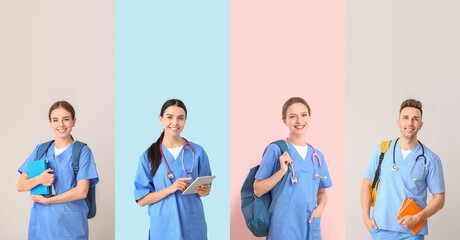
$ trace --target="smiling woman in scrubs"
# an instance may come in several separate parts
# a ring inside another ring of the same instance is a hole
[[[152,145],[141,155],[134,183],[135,187],[134,193],[136,202],[142,207],[147,205],[150,218],[150,228],[149,239],[160,239],[177,240],[181,239],[194,240],[202,240],[207,239],[207,229],[202,202],[200,198],[209,195],[211,189],[209,185],[203,185],[195,189],[197,194],[181,195],[190,182],[200,176],[211,176],[211,171],[209,161],[204,149],[196,143],[189,142],[180,135],[185,125],[187,117],[187,109],[182,101],[175,99],[170,99],[163,104],[159,118],[164,130],[156,142]]]
[[[19,169],[20,176],[17,186],[17,191],[29,191],[36,186],[40,184],[47,186],[54,184],[56,195],[52,197],[46,198],[41,195],[31,195],[30,198],[35,201],[31,210],[28,237],[29,240],[42,239],[88,239],[88,223],[87,219],[88,207],[85,200],[89,187],[95,186],[99,181],[92,152],[87,145],[83,147],[80,154],[78,174],[75,176],[72,166],[72,149],[74,140],[71,134],[72,128],[76,125],[75,112],[72,106],[66,101],[60,101],[53,104],[49,111],[49,119],[51,127],[56,135],[55,141],[49,148],[43,157],[48,161],[50,168],[37,177],[29,178],[28,171],[28,162],[37,160],[38,152],[40,145],[38,145]]]
[[[327,200],[326,189],[332,186],[331,180],[329,174],[323,154],[317,150],[321,163],[315,158],[313,163],[312,158],[315,151],[312,147],[306,144],[306,133],[309,126],[311,113],[308,103],[304,99],[297,97],[289,99],[284,105],[282,111],[282,120],[289,130],[289,136],[287,140],[289,149],[289,153],[282,153],[279,147],[275,144],[270,144],[265,151],[258,171],[255,177],[254,188],[255,195],[259,197],[271,190],[273,196],[279,186],[281,180],[288,170],[288,164],[292,164],[294,171],[289,173],[289,180],[290,180],[294,172],[298,182],[294,184],[290,181],[286,181],[280,196],[274,208],[270,221],[268,239],[313,240],[321,239],[320,223],[320,219]]]

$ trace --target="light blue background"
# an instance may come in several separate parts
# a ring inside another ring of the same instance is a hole
[[[116,186],[115,217],[116,239],[148,239],[149,223],[147,208],[142,208],[134,201],[133,190],[133,183],[139,157],[159,136],[162,130],[158,117],[162,103],[171,98],[179,98],[187,105],[188,117],[182,136],[203,146],[209,157],[213,174],[217,176],[213,183],[211,195],[202,199],[205,210],[209,239],[230,239],[229,182],[229,144],[229,117],[230,98],[229,87],[229,1],[126,1],[116,0],[115,48],[116,83],[115,87],[116,119],[115,125],[116,137],[115,181]]]

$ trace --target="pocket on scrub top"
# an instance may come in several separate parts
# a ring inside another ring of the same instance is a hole
[[[314,217],[311,223],[309,223],[309,240],[321,240],[321,230],[320,223],[321,217]]]
[[[89,237],[87,236],[88,230],[88,225],[86,217],[83,212],[64,212],[61,219],[62,225],[61,224],[62,230],[62,235],[63,239],[86,239]]]
[[[413,170],[411,174],[409,171],[409,175],[406,179],[406,185],[409,192],[416,196],[423,192],[424,191],[426,191],[426,181],[425,183],[427,171],[426,170],[424,175],[423,170],[424,168],[423,161],[418,160],[416,165],[415,165]],[[417,178],[417,181],[413,180]],[[408,197],[412,197],[410,196],[405,196]]]

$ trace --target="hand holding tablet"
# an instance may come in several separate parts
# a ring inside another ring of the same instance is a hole
[[[211,182],[216,176],[202,176],[204,177],[199,177],[191,184],[189,186],[182,194],[183,195],[197,193],[195,189],[203,185],[209,185]]]

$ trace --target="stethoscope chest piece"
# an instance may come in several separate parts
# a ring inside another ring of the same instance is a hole
[[[174,177],[175,177],[173,173],[168,173],[167,176],[169,179],[174,179]]]
[[[395,164],[393,164],[392,169],[393,171],[397,171],[398,170],[398,166]]]

